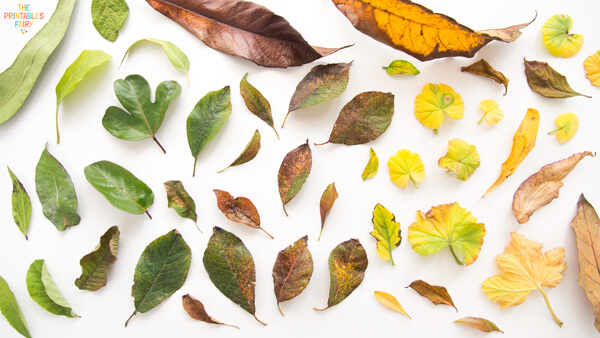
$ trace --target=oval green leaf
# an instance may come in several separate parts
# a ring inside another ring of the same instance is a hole
[[[387,67],[383,66],[382,68],[390,75],[399,75],[397,74],[406,75],[418,75],[420,72],[415,66],[408,61],[402,60],[393,60]]]
[[[11,198],[13,218],[20,231],[24,234],[24,235],[27,240],[27,234],[30,223],[31,213],[31,202],[29,196],[26,191],[22,184],[10,169],[8,166],[7,168],[12,181],[12,186],[13,186]]]
[[[168,203],[168,207],[174,209],[180,217],[191,219],[197,224],[196,204],[192,198],[185,189],[181,181],[172,180],[164,183],[167,195]]]
[[[121,28],[128,16],[129,12],[129,8],[127,4],[124,0],[92,0],[91,8],[92,22],[99,34],[104,38],[110,41],[115,41],[117,37],[119,29]]]
[[[168,41],[151,38],[144,38],[146,39],[141,39],[132,44],[127,50],[121,61],[121,65],[125,58],[130,52],[134,47],[144,42],[148,42],[153,43],[162,47],[170,62],[175,69],[184,73],[185,74],[188,86],[189,86],[189,76],[188,74],[190,66],[189,60],[186,55],[175,45]]]
[[[28,328],[20,308],[15,297],[13,293],[9,287],[6,281],[0,276],[0,310],[11,326],[24,337],[31,338]]]
[[[273,274],[274,290],[279,310],[283,316],[279,303],[292,299],[300,294],[307,286],[311,278],[313,271],[313,261],[312,256],[307,246],[308,236],[304,236],[289,246],[279,252],[273,267]]]
[[[271,111],[271,106],[267,99],[263,96],[261,92],[248,82],[247,79],[248,73],[246,73],[242,79],[240,83],[240,93],[244,100],[246,106],[251,112],[262,120],[270,126],[274,130],[276,134],[279,140],[279,136],[276,129],[275,129]]]
[[[103,287],[107,284],[107,272],[117,259],[116,256],[118,249],[120,232],[117,226],[112,226],[101,236],[99,244],[95,250],[81,258],[80,263],[82,270],[81,276],[75,280],[75,285],[81,290],[96,291]]]
[[[285,205],[296,196],[302,187],[309,175],[312,167],[312,153],[307,140],[305,144],[301,145],[288,153],[283,160],[278,173],[278,180],[279,192],[285,214],[288,215],[286,210]]]
[[[26,281],[27,289],[32,299],[48,312],[57,315],[62,315],[68,317],[79,317],[72,310],[69,304],[64,298],[53,280],[45,264],[44,260],[38,259],[31,264],[26,276]]]
[[[261,136],[258,130],[256,130],[253,135],[251,139],[245,147],[242,152],[230,165],[223,169],[217,172],[219,173],[222,172],[230,167],[240,165],[248,162],[254,159],[260,149],[261,145],[260,140],[261,142]]]

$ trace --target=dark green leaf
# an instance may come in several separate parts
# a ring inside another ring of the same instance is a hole
[[[418,75],[420,72],[415,66],[408,61],[402,60],[393,60],[387,67],[383,66],[382,68],[390,75],[399,75],[397,74],[406,75]]]
[[[116,256],[118,249],[120,232],[117,226],[112,226],[101,236],[100,241],[96,249],[92,252],[86,255],[79,261],[82,268],[82,273],[80,277],[75,280],[75,285],[81,290],[96,291],[105,286],[107,282],[107,277],[108,271],[117,259]]]
[[[305,144],[303,144],[286,154],[279,169],[278,176],[278,180],[279,192],[285,214],[288,215],[285,206],[287,203],[295,197],[302,187],[309,175],[312,167],[312,153],[307,140]]]
[[[127,55],[131,50],[133,48],[137,45],[144,42],[148,42],[156,44],[162,47],[166,54],[170,62],[176,70],[180,71],[185,73],[188,85],[189,87],[189,78],[188,73],[190,66],[189,60],[185,54],[176,46],[170,42],[163,40],[156,39],[152,38],[144,38],[146,39],[141,39],[132,44],[127,50],[121,62],[121,65]]]
[[[529,87],[534,91],[545,97],[552,98],[567,98],[577,96],[591,97],[574,91],[570,86],[565,76],[557,72],[545,62],[535,61],[528,61],[524,59],[526,77]]]
[[[211,324],[216,324],[228,326],[233,327],[239,329],[239,327],[223,323],[211,317],[206,311],[203,304],[198,300],[192,296],[187,294],[182,297],[182,302],[184,310],[189,314],[191,318]]]
[[[242,79],[240,83],[240,92],[243,98],[247,108],[254,114],[270,126],[275,132],[279,140],[279,136],[275,128],[272,116],[270,103],[268,101],[254,86],[250,84],[247,80],[248,73],[246,73]]]
[[[115,41],[119,31],[127,18],[129,13],[129,8],[127,4],[124,0],[92,0],[91,9],[92,21],[95,28],[102,37],[110,41]]]
[[[20,308],[15,297],[13,293],[10,289],[6,281],[0,276],[0,310],[11,326],[18,332],[25,337],[31,338],[29,331]]]
[[[174,209],[179,216],[190,219],[197,223],[197,219],[196,208],[195,202],[185,189],[181,181],[172,180],[164,183],[167,195],[168,203],[168,207]]]
[[[31,212],[31,202],[29,196],[26,191],[22,184],[10,169],[7,167],[10,176],[12,181],[12,186],[13,186],[11,199],[12,205],[12,211],[14,220],[19,229],[24,235],[27,240],[27,234],[28,228],[30,224]]]
[[[338,193],[335,187],[335,183],[331,183],[326,189],[323,193],[320,200],[320,207],[321,225],[321,229],[318,241],[322,234],[325,222],[326,219],[335,201],[338,197]]]
[[[219,171],[219,173],[227,169],[232,166],[237,166],[248,162],[255,158],[261,146],[260,142],[261,140],[261,136],[258,130],[256,130],[253,135],[251,139],[243,150],[241,154],[227,167]]]
[[[489,78],[500,84],[503,84],[505,88],[505,94],[506,96],[509,79],[504,76],[504,74],[494,69],[485,59],[482,59],[470,65],[465,67],[461,67],[461,72],[467,72],[472,74],[481,76]]]
[[[300,294],[307,286],[311,278],[313,271],[313,263],[312,256],[307,247],[308,236],[304,236],[278,253],[276,260],[273,267],[273,273],[274,289],[278,307],[281,314],[283,315],[279,303],[292,299]]]
[[[44,260],[38,259],[32,263],[26,275],[26,283],[28,291],[32,299],[48,312],[57,315],[62,315],[68,317],[79,317],[72,310],[58,289],[46,267]]]

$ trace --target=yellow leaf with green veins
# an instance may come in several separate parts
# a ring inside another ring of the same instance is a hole
[[[586,71],[586,76],[590,81],[592,85],[599,87],[600,85],[600,49],[597,52],[587,58],[584,62],[584,67]]]
[[[546,47],[552,55],[567,58],[576,55],[580,50],[584,41],[584,37],[579,34],[568,34],[573,25],[573,20],[569,15],[563,14],[556,14],[550,17],[542,27],[543,37],[544,43]]]
[[[491,99],[487,99],[489,100],[484,100],[479,103],[479,108],[484,112],[484,116],[478,121],[478,125],[485,119],[487,123],[491,125],[496,124],[503,119],[504,115],[497,102]]]
[[[391,181],[399,187],[403,188],[407,186],[409,180],[413,182],[415,188],[418,188],[417,184],[425,180],[425,171],[424,166],[418,154],[410,152],[409,150],[403,149],[392,156],[388,161],[389,172]]]
[[[437,130],[441,125],[443,121],[445,112],[451,118],[459,120],[463,117],[465,107],[462,99],[459,94],[454,91],[451,87],[445,84],[435,84],[429,83],[424,85],[421,92],[416,96],[414,104],[414,113],[417,120],[426,127],[433,130],[437,135]]]
[[[448,141],[448,151],[445,156],[441,157],[438,162],[438,166],[453,172],[457,174],[457,179],[464,181],[473,174],[476,169],[480,166],[480,157],[475,146],[456,138]]]
[[[400,223],[395,221],[395,215],[380,204],[378,204],[374,207],[372,220],[375,230],[369,233],[377,240],[377,254],[385,261],[391,261],[391,265],[395,265],[392,255],[392,250],[400,245],[401,241],[401,234]]]
[[[557,140],[563,143],[568,141],[574,137],[578,129],[579,125],[579,121],[577,117],[574,113],[563,113],[557,117],[554,121],[558,128],[555,130],[548,133],[549,134],[556,134]]]
[[[374,177],[378,170],[379,162],[378,157],[372,147],[369,152],[370,156],[369,160],[363,171],[362,176],[363,181],[367,179],[368,178]]]

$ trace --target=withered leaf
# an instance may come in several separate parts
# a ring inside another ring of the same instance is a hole
[[[364,92],[356,96],[343,107],[334,125],[328,141],[317,145],[332,143],[351,145],[363,144],[374,140],[386,131],[390,124],[394,113],[394,94],[372,91],[370,92]]]
[[[233,166],[237,166],[248,162],[255,158],[261,146],[261,136],[258,130],[255,131],[252,137],[241,153],[230,165],[223,169],[217,172],[219,173]]]
[[[208,314],[205,309],[203,304],[198,300],[192,296],[187,294],[182,297],[182,302],[184,310],[188,313],[191,318],[211,324],[216,324],[228,326],[233,327],[239,329],[239,327],[232,325],[223,323],[215,319]]]
[[[99,244],[95,250],[81,258],[80,263],[82,270],[81,276],[75,280],[75,285],[81,290],[96,291],[103,287],[107,284],[107,277],[108,271],[117,259],[116,256],[118,250],[119,242],[120,232],[117,226],[112,226],[101,236]]]
[[[320,200],[321,229],[318,241],[320,240],[323,230],[326,219],[332,208],[335,201],[338,197],[337,191],[335,187],[335,183],[330,183],[327,187],[323,193]]]
[[[504,76],[504,74],[494,69],[485,59],[482,59],[470,65],[465,67],[461,67],[461,72],[466,72],[477,75],[489,78],[500,84],[503,84],[505,88],[505,92],[504,95],[506,95],[509,82],[509,79]]]
[[[203,1],[187,0],[146,0],[154,9],[179,24],[204,42],[208,46],[219,51],[232,55],[240,56],[262,66],[284,68],[292,66],[299,66],[313,61],[347,47],[333,48],[314,47],[308,44],[297,30],[293,28],[286,19],[277,15],[267,8],[249,1],[237,0],[207,0]]]
[[[276,129],[275,129],[271,111],[271,106],[267,99],[263,96],[261,92],[248,82],[247,79],[248,73],[246,73],[242,79],[240,83],[240,93],[244,100],[246,106],[251,112],[262,120],[270,126],[274,130],[276,134],[279,140],[279,136]]]
[[[279,169],[278,176],[278,182],[279,192],[285,214],[288,216],[285,205],[296,196],[302,187],[309,175],[312,167],[312,153],[308,144],[308,138],[306,143],[299,146],[288,153],[284,158]]]
[[[273,239],[273,237],[260,226],[260,216],[255,206],[248,198],[242,197],[238,197],[234,199],[232,195],[225,191],[214,189],[213,192],[215,193],[217,200],[217,205],[219,209],[229,220],[249,226],[249,227],[262,230],[266,234]]]
[[[202,231],[198,228],[197,221],[196,206],[194,201],[188,193],[183,186],[182,182],[177,180],[172,180],[163,183],[166,190],[168,203],[168,207],[174,209],[179,216],[193,220],[196,224],[196,226],[201,233]]]
[[[456,323],[468,326],[487,333],[495,331],[503,333],[494,323],[488,320],[482,318],[474,317],[465,317],[453,322]]]
[[[513,197],[513,212],[518,222],[522,224],[527,222],[532,214],[541,207],[549,203],[559,195],[559,191],[563,184],[562,180],[569,174],[584,157],[589,156],[595,156],[592,152],[586,151],[572,155],[568,158],[543,166],[539,171],[528,178],[519,186]]]
[[[313,270],[313,263],[312,256],[307,247],[308,236],[304,236],[278,253],[276,260],[273,267],[273,272],[274,290],[277,301],[277,305],[280,312],[283,316],[280,306],[280,303],[291,299],[299,295],[307,286],[311,278]]]
[[[411,288],[416,291],[420,295],[429,299],[433,304],[437,305],[441,304],[451,306],[458,312],[456,307],[453,302],[453,301],[446,288],[442,286],[431,285],[423,280],[415,280],[406,288]]]
[[[567,98],[577,96],[591,97],[574,91],[570,86],[565,76],[559,73],[545,62],[535,61],[528,61],[524,59],[526,77],[529,87],[534,91],[545,97],[552,98]]]

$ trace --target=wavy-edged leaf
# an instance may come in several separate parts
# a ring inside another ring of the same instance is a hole
[[[455,308],[456,311],[459,312],[453,302],[453,301],[446,288],[442,286],[432,285],[422,280],[415,280],[406,288],[410,287],[422,296],[430,300],[433,304],[438,305],[447,305]]]
[[[591,84],[597,87],[600,86],[600,50],[599,50],[587,58],[584,62],[584,66],[586,73],[586,77],[590,80]]]
[[[118,249],[120,233],[118,226],[112,226],[101,236],[99,244],[94,251],[81,258],[80,263],[82,270],[81,276],[75,280],[75,285],[81,290],[96,291],[103,287],[107,284],[108,271],[117,259],[116,257]]]
[[[240,82],[240,93],[244,100],[246,106],[254,115],[258,117],[270,126],[274,130],[279,140],[279,136],[276,129],[275,130],[270,104],[267,99],[263,96],[261,92],[252,85],[247,80],[248,73],[246,73]]]
[[[145,42],[149,42],[157,45],[161,47],[164,51],[170,62],[175,69],[184,73],[185,74],[188,86],[190,85],[188,71],[189,73],[190,64],[189,60],[185,53],[175,45],[168,41],[152,38],[145,38],[137,41],[132,44],[127,50],[122,58],[121,63],[122,64],[124,60],[134,47],[141,44]]]
[[[570,33],[569,32],[573,25],[573,20],[568,14],[555,14],[546,21],[542,27],[543,39],[545,45],[552,55],[567,58],[576,55],[580,50],[583,44],[584,39],[583,35]]]
[[[369,153],[369,160],[366,165],[361,176],[364,182],[367,178],[369,178],[374,177],[378,170],[379,165],[379,161],[377,156],[373,148],[370,148]]]
[[[196,205],[193,199],[188,193],[183,186],[182,182],[177,180],[171,180],[163,183],[166,190],[167,197],[168,203],[168,207],[174,209],[179,216],[193,220],[197,227],[197,222]]]
[[[31,202],[29,196],[26,191],[22,184],[16,176],[10,169],[7,165],[7,169],[11,178],[12,184],[12,191],[11,198],[12,210],[13,218],[18,228],[22,232],[26,239],[28,239],[27,233],[30,224],[31,214]]]
[[[438,166],[449,171],[456,173],[458,180],[466,181],[471,176],[480,165],[480,157],[475,146],[456,138],[448,141],[448,150],[446,154],[438,160]]]
[[[399,187],[403,188],[407,186],[410,180],[417,189],[418,187],[417,183],[423,182],[425,178],[425,169],[419,155],[410,151],[405,149],[401,149],[394,155],[389,158],[387,162],[391,181]]]
[[[129,12],[129,8],[125,0],[92,0],[91,8],[92,22],[98,33],[104,38],[112,42],[116,40],[118,33],[128,16]]]
[[[578,96],[591,97],[574,91],[570,86],[565,76],[559,73],[545,62],[535,61],[528,61],[524,59],[526,77],[529,87],[534,91],[547,98],[566,98]]]
[[[280,312],[283,316],[280,306],[280,303],[294,298],[300,294],[307,286],[311,278],[313,271],[313,263],[312,256],[307,246],[308,236],[304,236],[289,246],[279,252],[273,267],[273,274],[274,290],[277,301],[277,305]]]
[[[278,173],[278,183],[280,198],[282,202],[284,213],[288,216],[285,205],[295,197],[302,187],[309,175],[312,167],[312,153],[307,139],[306,143],[299,146],[286,154],[280,166]]]
[[[399,74],[404,75],[417,75],[421,73],[413,64],[408,61],[404,60],[394,60],[387,66],[381,66],[389,75],[397,75]]]
[[[326,219],[338,197],[337,191],[335,187],[335,182],[328,185],[326,189],[323,193],[320,200],[320,207],[321,225],[321,229],[318,240],[320,240],[323,230]]]
[[[476,75],[482,76],[491,79],[500,84],[504,85],[505,89],[505,94],[506,96],[509,82],[509,79],[502,73],[493,68],[485,59],[482,59],[468,66],[461,67],[461,72],[467,72]]]
[[[274,238],[260,226],[260,216],[254,204],[247,197],[238,197],[234,198],[232,195],[225,191],[214,189],[213,191],[215,194],[217,201],[217,205],[219,209],[229,220],[246,225],[252,228],[261,230],[272,239]]]
[[[219,173],[233,166],[237,166],[248,162],[255,158],[261,146],[261,136],[258,130],[255,130],[254,134],[241,153],[230,165],[223,169],[217,172]]]
[[[56,315],[61,315],[72,318],[79,316],[74,313],[71,308],[58,289],[46,267],[44,260],[38,259],[31,264],[26,276],[26,281],[27,289],[32,299],[44,309],[49,312]]]
[[[184,310],[188,313],[191,318],[211,324],[216,324],[228,326],[233,327],[239,329],[239,327],[232,325],[223,323],[215,319],[208,314],[205,309],[203,304],[198,300],[192,296],[187,294],[182,297],[182,302]]]
[[[374,294],[375,298],[383,305],[388,308],[392,310],[400,313],[411,319],[411,318],[408,314],[403,308],[397,299],[392,295],[388,293],[381,291],[375,291]]]
[[[0,276],[0,310],[10,325],[18,332],[23,336],[27,338],[31,338],[28,328],[20,308],[14,294],[9,287],[6,281]]]
[[[454,321],[454,323],[462,324],[487,333],[494,331],[504,333],[492,322],[483,318],[475,317],[465,317],[458,320]]]
[[[390,211],[380,204],[379,203],[374,207],[372,221],[375,229],[370,233],[377,241],[377,254],[385,261],[390,261],[393,266],[395,266],[392,254],[392,250],[398,247],[402,241],[400,223],[395,221],[395,216]]]
[[[555,134],[559,142],[563,143],[568,141],[574,137],[578,129],[579,125],[579,120],[577,116],[573,113],[563,113],[558,116],[554,121],[558,128],[555,130],[548,133],[549,134]]]
[[[498,103],[491,99],[486,99],[488,100],[483,100],[479,102],[479,107],[484,114],[477,124],[479,124],[485,119],[488,124],[492,125],[496,124],[502,120],[504,116],[503,111],[499,107]]]
[[[424,126],[433,130],[436,135],[438,133],[437,129],[441,126],[444,118],[444,113],[453,119],[460,120],[464,114],[464,103],[460,95],[449,86],[443,83],[437,84],[428,83],[423,86],[421,92],[415,97],[414,106],[414,114],[417,120]]]

